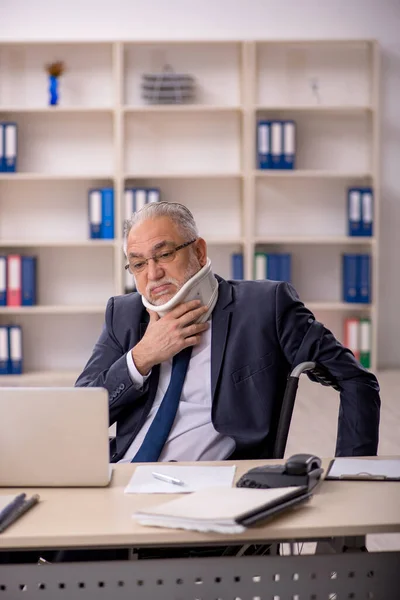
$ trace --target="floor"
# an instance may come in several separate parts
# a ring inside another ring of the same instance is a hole
[[[309,381],[307,377],[303,375],[300,381],[286,452],[286,456],[300,452],[311,453],[323,457],[328,457],[334,455],[336,436],[336,429],[339,400],[339,394],[334,390]],[[400,371],[383,371],[378,374],[381,391],[381,417],[379,455],[394,456],[400,456]],[[368,550],[387,550],[400,549],[400,534],[374,535],[368,536],[367,544]]]

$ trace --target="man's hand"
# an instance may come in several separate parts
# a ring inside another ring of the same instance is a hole
[[[185,348],[199,343],[203,332],[209,328],[209,323],[193,323],[207,311],[207,306],[201,306],[200,300],[194,300],[179,305],[161,319],[156,312],[149,311],[150,321],[145,334],[141,340],[132,350],[132,356],[136,367],[140,374],[144,376],[150,371],[153,366],[171,358]]]

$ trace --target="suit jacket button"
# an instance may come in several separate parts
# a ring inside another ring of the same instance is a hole
[[[310,324],[314,322],[314,319],[310,317],[308,320],[308,324],[309,322]]]

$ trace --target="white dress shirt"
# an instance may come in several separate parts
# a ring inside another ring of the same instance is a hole
[[[202,461],[224,460],[233,452],[235,445],[233,439],[218,433],[213,426],[211,419],[211,327],[202,334],[200,345],[194,345],[184,384],[175,420],[166,443],[158,461]],[[167,390],[170,381],[172,366],[172,359],[160,364],[160,373],[157,391],[153,405],[144,424],[125,454],[119,462],[130,462],[137,452],[151,424]],[[127,352],[127,359],[128,369],[135,388],[141,388],[149,375],[143,377],[135,367],[131,352]]]

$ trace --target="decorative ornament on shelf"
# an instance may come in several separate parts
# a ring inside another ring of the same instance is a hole
[[[191,75],[182,73],[175,73],[170,65],[165,65],[161,73],[146,73],[142,75],[142,96],[149,104],[179,104],[193,101],[195,94],[195,80]]]
[[[52,106],[57,106],[59,99],[59,78],[65,71],[65,64],[61,61],[57,61],[46,65],[46,70],[48,74],[49,78],[49,104]]]

